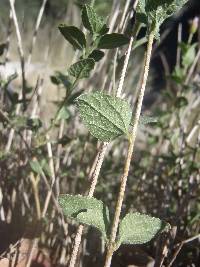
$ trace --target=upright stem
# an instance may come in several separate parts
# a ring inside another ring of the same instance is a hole
[[[105,155],[108,145],[109,144],[105,142],[103,143],[102,143],[99,151],[97,157],[97,161],[94,172],[93,171],[90,188],[88,194],[89,197],[92,197],[94,193],[95,189],[98,179],[102,164],[103,164],[104,159]],[[130,39],[130,40],[123,67],[119,83],[116,94],[117,97],[122,97],[122,91],[124,83],[126,71],[127,71],[130,55],[133,44],[134,38],[134,34]],[[75,238],[71,257],[69,267],[74,267],[76,262],[77,257],[83,231],[84,227],[85,226],[81,225],[78,228]],[[136,0],[133,6],[133,8],[135,11],[138,3],[138,0]]]
[[[154,33],[155,32],[151,31],[148,38],[147,51],[146,50],[144,65],[143,72],[138,100],[138,101],[134,118],[134,125],[131,133],[127,155],[123,174],[121,178],[121,183],[116,206],[114,218],[109,243],[104,267],[110,267],[113,254],[115,250],[115,242],[118,228],[121,211],[127,182],[127,179],[130,167],[131,162],[133,155],[133,151],[136,137],[139,120],[141,112],[142,105],[147,81],[149,69],[151,56],[154,37]]]

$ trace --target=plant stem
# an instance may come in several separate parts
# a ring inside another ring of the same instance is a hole
[[[98,181],[99,174],[104,160],[105,155],[108,145],[109,144],[105,142],[103,143],[102,143],[99,151],[97,155],[97,161],[94,172],[93,171],[90,187],[88,194],[89,197],[92,197],[94,193],[96,185]],[[122,91],[124,83],[126,71],[127,71],[130,55],[134,40],[134,33],[130,40],[123,67],[119,83],[116,94],[117,98],[122,96]],[[74,267],[76,262],[77,257],[83,231],[84,227],[85,226],[81,225],[78,228],[75,238],[71,257],[69,267]],[[133,7],[135,11],[138,3],[138,0],[136,0]]]
[[[132,131],[130,137],[128,150],[124,169],[124,172],[121,178],[121,183],[116,206],[114,218],[109,243],[104,267],[110,267],[113,254],[115,250],[115,243],[119,222],[123,200],[124,198],[128,175],[132,158],[133,156],[133,150],[134,148],[137,131],[143,100],[148,76],[151,56],[154,37],[154,31],[151,31],[148,37],[147,51],[146,51],[142,77],[141,82],[140,90],[139,94],[138,101],[134,118],[134,123]]]

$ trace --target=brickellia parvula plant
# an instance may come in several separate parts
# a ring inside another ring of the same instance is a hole
[[[169,224],[157,218],[144,214],[138,212],[125,214],[124,218],[120,218],[131,161],[134,156],[134,148],[137,132],[148,75],[154,38],[159,40],[159,29],[164,20],[179,10],[187,1],[183,0],[140,0],[135,2],[136,21],[132,32],[133,36],[129,39],[125,35],[118,33],[107,33],[109,29],[106,24],[104,19],[97,14],[92,6],[84,5],[82,12],[82,22],[87,31],[90,38],[86,38],[85,34],[79,29],[73,26],[61,25],[59,27],[60,31],[67,40],[77,49],[81,51],[81,56],[79,61],[70,66],[68,73],[75,79],[69,86],[71,91],[79,79],[83,78],[87,78],[94,67],[96,62],[104,56],[103,50],[117,48],[128,43],[129,45],[116,97],[98,91],[80,95],[77,100],[77,104],[81,118],[91,134],[99,140],[103,142],[99,154],[99,156],[92,180],[88,195],[60,195],[59,202],[65,216],[74,220],[80,223],[75,240],[69,267],[73,267],[75,264],[84,224],[95,227],[101,232],[106,244],[107,248],[105,263],[104,267],[110,267],[114,251],[118,249],[121,244],[143,244],[149,241],[161,232],[166,231],[170,228]],[[124,169],[121,179],[114,217],[110,218],[108,207],[102,201],[95,198],[93,196],[98,177],[104,157],[107,144],[121,135],[127,135],[128,143],[127,153],[124,165]],[[141,25],[145,25],[147,29],[146,33],[147,45],[141,77],[139,93],[137,104],[134,111],[125,99],[121,99],[121,92],[132,45],[138,29]],[[64,107],[66,100],[64,100],[61,109]]]

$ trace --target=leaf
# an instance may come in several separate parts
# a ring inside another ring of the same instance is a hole
[[[106,34],[101,37],[98,44],[98,48],[101,49],[112,49],[128,44],[129,40],[129,38],[122,34],[116,33],[112,33],[110,34]]]
[[[104,57],[105,53],[103,51],[99,50],[93,50],[91,54],[90,53],[89,58],[93,58],[97,63],[99,61]]]
[[[89,225],[94,227],[98,229],[102,234],[104,238],[106,238],[109,225],[110,221],[108,208],[103,204],[103,202],[92,197],[77,195],[71,196],[73,195],[64,194],[66,195],[60,195],[58,200],[61,207],[65,216],[69,218],[74,219],[78,222],[80,223]]]
[[[39,163],[39,162],[35,160],[31,160],[33,161],[29,161],[31,162],[29,163],[32,170],[34,172],[37,174],[42,174],[43,172],[42,168]]]
[[[51,77],[50,75],[51,82],[56,85],[60,85],[61,83],[61,82],[57,76],[53,75]]]
[[[78,49],[81,50],[86,47],[86,39],[84,33],[76,27],[74,26],[68,26],[64,24],[60,24],[58,27],[61,33],[68,42],[73,45],[74,49]]]
[[[129,125],[131,120],[132,113],[129,105],[126,101],[121,99],[117,97],[113,97],[99,92],[84,94],[78,98],[78,104],[81,117],[83,121],[88,128],[92,135],[102,141],[108,142],[117,137],[123,134],[128,134]]]
[[[56,117],[56,121],[58,121],[62,119],[67,120],[70,116],[71,115],[69,111],[66,106],[63,106],[59,111]]]
[[[90,58],[86,59],[84,59],[77,62],[70,66],[69,70],[68,71],[70,75],[78,79],[86,78],[89,77],[90,71],[94,69],[95,63],[94,59]]]
[[[152,123],[156,123],[158,121],[156,117],[153,117],[149,116],[141,115],[139,120],[139,124],[142,125],[144,125]]]
[[[71,87],[71,83],[69,77],[61,72],[59,71],[57,71],[56,70],[55,75],[50,76],[51,82],[56,85],[57,85],[64,84],[62,85],[66,88],[64,89],[69,89]]]
[[[124,217],[120,223],[119,228],[118,242],[118,246],[121,244],[143,244],[148,242],[157,235],[157,234],[168,230],[170,226],[166,223],[162,221],[158,218],[153,217],[143,214],[137,212],[135,213],[129,213]]]
[[[82,20],[84,27],[90,31],[92,33],[96,33],[103,34],[107,32],[107,27],[105,23],[104,18],[100,16],[95,12],[94,8],[86,4],[85,4],[82,10]]]
[[[67,99],[67,104],[70,105],[75,104],[75,100],[82,94],[84,90],[82,90],[84,89],[80,90],[70,95]]]
[[[195,43],[193,44],[188,46],[184,54],[183,55],[182,62],[184,67],[187,68],[192,65],[192,64],[194,61],[196,55],[196,51],[197,43]]]
[[[156,36],[158,34],[159,30],[159,28],[164,21],[166,19],[174,14],[180,9],[184,6],[183,5],[189,0],[140,0],[137,7],[136,12],[136,19],[140,22],[146,24],[147,27],[150,28],[154,26]]]

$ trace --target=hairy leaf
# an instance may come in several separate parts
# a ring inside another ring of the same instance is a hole
[[[155,123],[159,120],[155,117],[148,116],[142,115],[141,115],[139,120],[139,124],[142,125],[144,125],[152,123]]]
[[[91,54],[90,53],[89,58],[93,58],[96,62],[100,61],[103,57],[104,56],[104,52],[100,50],[93,50]]]
[[[78,222],[80,223],[89,225],[94,227],[98,229],[102,234],[104,238],[106,238],[109,225],[110,221],[108,208],[103,204],[103,202],[92,197],[83,196],[79,195],[74,195],[74,196],[66,194],[67,195],[60,195],[59,198],[59,204],[61,207],[65,216],[69,218],[74,219]]]
[[[99,16],[95,11],[94,8],[86,4],[85,4],[82,10],[82,20],[84,27],[90,31],[92,33],[97,33],[104,34],[107,28],[103,17]]]
[[[86,78],[90,76],[89,75],[91,71],[94,67],[95,66],[95,62],[94,59],[90,58],[86,59],[84,59],[77,62],[70,66],[69,70],[68,71],[70,75],[78,79]]]
[[[116,33],[112,33],[110,34],[106,34],[101,37],[98,44],[98,48],[101,49],[112,49],[128,44],[129,40],[129,38],[122,34]]]
[[[38,161],[34,160],[33,160],[31,161],[30,162],[30,166],[33,172],[35,172],[37,174],[42,174],[43,172],[42,168]]]
[[[99,139],[99,140],[107,142],[125,133],[127,135],[131,119],[131,109],[129,105],[126,101],[121,99],[117,97],[113,97],[99,92],[84,94],[78,98],[78,104],[82,120],[88,128],[92,135]]]
[[[159,233],[169,229],[169,224],[166,223],[162,221],[158,218],[153,217],[135,212],[137,213],[129,213],[124,217],[120,223],[119,228],[118,242],[117,240],[118,245],[123,244],[140,244],[147,243]]]
[[[74,49],[78,49],[81,50],[86,47],[86,39],[84,34],[81,30],[74,26],[68,26],[64,24],[60,24],[58,27],[61,33],[64,37],[74,48]]]
[[[150,29],[153,25],[155,32],[157,35],[159,31],[159,28],[164,21],[166,19],[174,14],[183,7],[183,5],[189,0],[140,0],[137,7],[136,13],[136,17],[139,22],[146,24]]]

